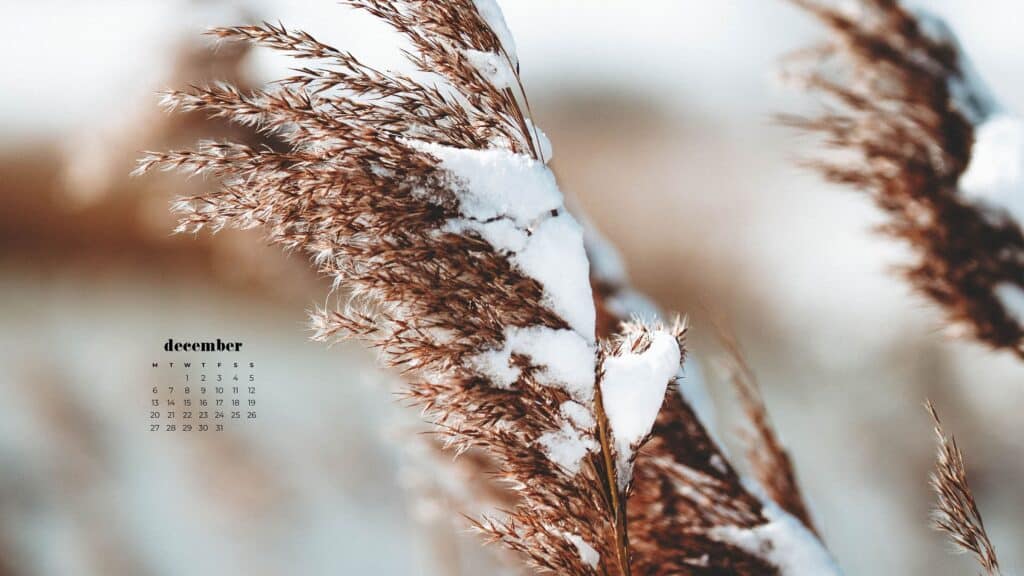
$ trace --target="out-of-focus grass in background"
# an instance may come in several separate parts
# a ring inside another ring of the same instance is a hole
[[[242,2],[7,0],[0,80],[0,516],[0,574],[473,574],[494,572],[461,553],[474,548],[442,536],[446,528],[404,489],[416,472],[392,441],[408,427],[389,394],[391,379],[373,369],[371,354],[347,346],[328,350],[305,342],[303,310],[323,300],[326,289],[297,256],[287,258],[250,233],[172,237],[168,203],[173,193],[206,183],[167,177],[127,179],[137,151],[179,145],[229,128],[169,118],[156,110],[155,90],[216,77],[266,81],[286,63],[266,55],[204,50],[199,30],[250,18],[280,19],[384,66],[402,66],[394,38],[384,27],[325,0],[257,0]],[[881,219],[863,198],[827,187],[791,164],[808,145],[772,123],[770,115],[807,105],[773,81],[774,61],[817,34],[809,21],[781,0],[504,0],[534,110],[555,145],[555,166],[565,191],[621,249],[638,285],[668,308],[693,314],[696,355],[711,369],[716,355],[705,309],[730,317],[763,383],[776,424],[791,448],[827,541],[849,574],[961,574],[971,565],[948,556],[941,538],[927,529],[932,440],[922,401],[931,396],[960,440],[985,519],[1008,572],[1024,566],[1018,543],[1024,534],[1024,420],[1024,371],[1011,359],[942,338],[937,315],[890,273],[906,254],[870,232]],[[237,337],[260,362],[260,420],[249,428],[222,435],[150,435],[145,428],[145,394],[160,375],[149,368],[167,337]],[[1024,6],[1010,0],[932,1],[921,3],[949,19],[995,92],[1009,105],[1024,106],[1020,61],[1024,39],[1008,24],[1024,16]],[[735,426],[731,391],[719,382],[707,369],[727,426]]]

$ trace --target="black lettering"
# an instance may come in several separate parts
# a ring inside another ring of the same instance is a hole
[[[218,337],[215,341],[189,342],[175,342],[173,338],[167,340],[164,344],[164,351],[170,352],[241,352],[244,343],[235,341],[227,342]],[[158,367],[158,363],[153,363],[153,368]],[[222,363],[218,362],[216,366],[221,367]],[[204,369],[207,365],[203,363]]]

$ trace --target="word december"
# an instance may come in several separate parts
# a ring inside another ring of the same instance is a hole
[[[172,339],[168,339],[164,346],[164,350],[168,352],[180,352],[184,351],[199,352],[240,352],[243,345],[243,342],[223,342],[219,338],[214,342],[176,342]]]

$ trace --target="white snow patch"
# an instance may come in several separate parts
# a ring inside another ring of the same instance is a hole
[[[585,406],[575,401],[566,401],[560,407],[560,413],[576,426],[583,429],[592,429],[597,425],[593,414],[591,410]]]
[[[408,144],[438,159],[442,168],[453,176],[461,214],[467,219],[448,223],[445,229],[455,231],[476,230],[498,250],[512,253],[511,258],[523,272],[543,284],[546,304],[590,343],[595,341],[596,315],[589,278],[590,270],[583,239],[583,229],[564,209],[563,198],[552,172],[545,164],[527,156],[504,150],[472,150],[449,147],[433,143],[411,140]]]
[[[1006,209],[1017,221],[1024,222],[1024,122],[1021,118],[1005,114],[997,114],[976,127],[975,140],[969,165],[959,182],[961,191],[965,198],[982,201],[994,206]]]
[[[597,449],[598,445],[591,435],[596,421],[587,406],[593,403],[595,371],[595,349],[576,333],[570,330],[554,330],[542,327],[507,328],[503,348],[482,353],[472,360],[474,367],[492,379],[496,386],[509,390],[521,375],[521,369],[511,365],[512,354],[527,356],[540,370],[536,375],[540,383],[565,389],[575,400],[563,402],[559,410],[566,419],[558,431],[545,433],[537,441],[551,460],[572,474],[579,473],[580,464],[587,454]]]
[[[541,157],[545,164],[550,163],[553,158],[553,147],[551,142],[546,133],[537,126],[533,122],[530,118],[526,118],[527,129],[539,149]]]
[[[725,462],[722,457],[718,454],[713,454],[709,460],[709,464],[722,474],[726,474],[728,472],[728,468]]]
[[[532,363],[541,369],[537,376],[541,383],[563,388],[577,401],[586,406],[593,400],[595,372],[595,349],[576,332],[569,330],[554,330],[544,327],[512,328],[506,329],[504,348],[483,352],[474,358],[472,365],[489,377],[500,387],[511,388],[522,372],[510,364],[512,355],[517,354],[529,357]]]
[[[510,364],[512,349],[507,338],[505,348],[497,350],[490,350],[477,355],[470,360],[470,365],[484,375],[489,377],[494,386],[504,390],[510,390],[521,375],[521,369]]]
[[[483,222],[472,220],[451,220],[446,223],[442,230],[449,233],[464,234],[469,231],[475,231],[497,251],[502,252],[515,253],[521,251],[525,248],[529,238],[526,232],[518,227],[509,219],[504,218],[496,220]]]
[[[763,511],[769,522],[752,528],[741,528],[734,526],[715,527],[708,533],[712,538],[721,542],[735,546],[765,559],[777,566],[783,576],[839,576],[841,572],[835,562],[816,537],[796,518],[780,509],[776,504],[766,502]]]
[[[593,302],[593,294],[589,278],[589,263],[583,242],[583,229],[572,216],[562,212],[559,216],[547,219],[534,229],[526,247],[514,259],[523,272],[539,281],[544,286],[546,304],[568,322],[570,326],[591,342],[595,340],[596,324],[596,312]]]
[[[472,66],[489,82],[499,89],[512,88],[516,83],[515,73],[503,55],[495,53],[473,50],[464,50],[463,53]]]
[[[998,285],[995,290],[996,296],[1006,309],[1007,313],[1021,324],[1024,325],[1024,289],[1014,284],[1005,282]]]
[[[461,185],[456,188],[461,213],[468,218],[483,221],[499,217],[510,217],[518,226],[526,227],[542,216],[563,207],[563,198],[552,172],[542,163],[528,156],[503,149],[476,150],[450,147],[430,142],[409,140],[408,144],[440,160],[442,168],[452,174]]]
[[[494,32],[498,38],[509,57],[513,62],[518,63],[517,49],[513,36],[508,28],[503,12],[496,0],[474,0],[477,9],[481,16]]]
[[[608,356],[604,362],[604,377],[600,383],[604,408],[615,444],[618,460],[618,479],[620,486],[625,486],[630,478],[629,463],[632,459],[632,450],[651,430],[662,405],[668,384],[679,371],[681,355],[676,337],[661,331],[653,333],[650,348],[639,354],[627,352],[621,356]]]
[[[595,440],[577,430],[570,423],[564,423],[559,431],[545,433],[536,441],[545,448],[545,453],[551,461],[559,465],[571,474],[577,474],[580,470],[582,460],[590,453],[598,449],[598,445]]]
[[[565,538],[576,547],[581,559],[584,563],[592,568],[597,568],[600,561],[600,554],[588,543],[584,539],[578,535],[570,533],[564,533]]]

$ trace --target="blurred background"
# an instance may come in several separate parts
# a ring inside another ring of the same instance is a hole
[[[209,183],[170,176],[128,178],[139,151],[186,145],[200,136],[253,137],[226,126],[158,111],[156,90],[217,78],[255,86],[279,75],[287,61],[225,45],[214,51],[199,33],[209,26],[278,18],[381,66],[404,69],[396,38],[386,28],[329,0],[186,1],[182,0],[4,0],[0,88],[0,575],[497,574],[504,569],[465,535],[451,529],[409,430],[416,416],[394,402],[392,377],[374,368],[374,356],[355,347],[308,343],[304,310],[323,302],[327,289],[299,257],[286,257],[255,234],[171,236],[170,198]],[[942,335],[940,316],[891,273],[908,254],[871,231],[882,219],[866,198],[827,186],[791,162],[815,145],[774,124],[773,113],[807,111],[810,103],[774,80],[777,59],[820,36],[813,22],[782,0],[502,0],[538,122],[552,139],[561,187],[621,250],[636,284],[666,308],[692,315],[694,348],[705,369],[726,433],[739,425],[732,391],[716,373],[708,310],[728,318],[758,373],[777,426],[792,452],[824,538],[848,574],[962,574],[974,570],[969,559],[950,556],[942,538],[928,529],[933,441],[923,401],[932,398],[966,453],[971,481],[1006,572],[1024,571],[1024,419],[1024,368],[1015,360]],[[152,369],[167,338],[243,340],[261,378],[259,422],[221,434],[149,434],[144,409],[149,388],[168,376]],[[1023,38],[1011,24],[1024,18],[1024,4],[1010,0],[930,0],[917,3],[947,18],[996,94],[1011,108],[1024,110]]]

